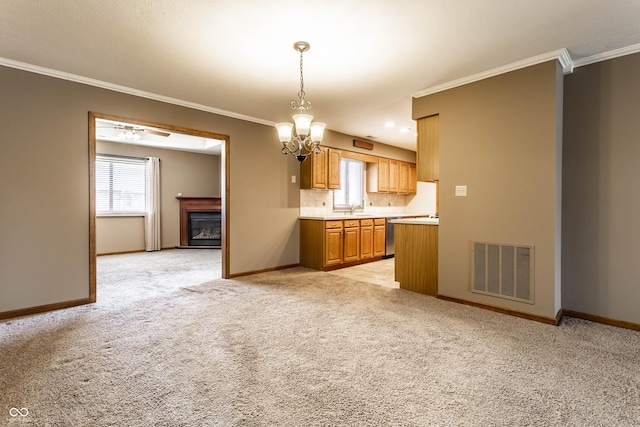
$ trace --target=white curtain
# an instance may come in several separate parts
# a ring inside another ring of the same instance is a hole
[[[146,204],[145,227],[145,251],[156,251],[161,250],[160,203],[160,159],[155,157],[151,157],[147,160],[146,167]]]

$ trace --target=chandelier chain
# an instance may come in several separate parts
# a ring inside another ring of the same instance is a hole
[[[306,110],[311,109],[312,103],[305,99],[304,85],[303,68],[303,54],[304,50],[299,48],[300,56],[300,90],[298,93],[298,100],[292,100],[290,104],[292,109],[297,109],[302,113]]]
[[[300,91],[299,95],[302,100],[303,100],[302,104],[304,104],[304,98],[305,94],[304,89],[303,68],[303,53],[301,50],[300,55]]]

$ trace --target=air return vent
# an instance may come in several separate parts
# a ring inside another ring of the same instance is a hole
[[[533,296],[534,246],[529,246],[498,244],[478,242],[472,242],[472,292],[525,302],[533,304]]]

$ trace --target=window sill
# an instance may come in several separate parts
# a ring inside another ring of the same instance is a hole
[[[126,214],[97,214],[96,217],[99,218],[117,218],[136,217],[144,217],[147,215],[143,213],[128,213]]]

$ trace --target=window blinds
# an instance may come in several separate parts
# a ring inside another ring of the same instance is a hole
[[[145,215],[145,158],[132,158],[101,155],[96,155],[96,215]]]

